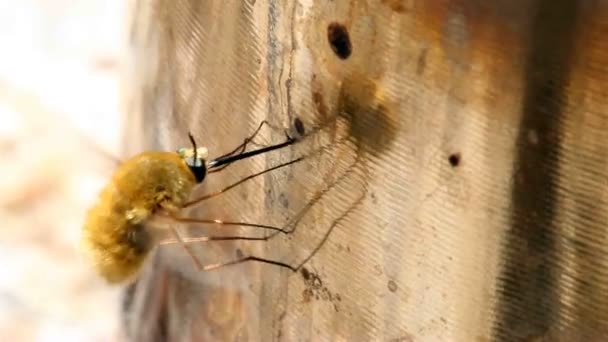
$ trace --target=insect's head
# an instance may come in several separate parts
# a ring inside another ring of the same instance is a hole
[[[206,159],[208,156],[208,152],[207,148],[203,147],[198,148],[194,139],[191,133],[188,133],[192,146],[192,148],[179,148],[177,151],[178,155],[183,158],[190,169],[194,175],[197,182],[199,183],[203,181],[206,175],[207,171]]]

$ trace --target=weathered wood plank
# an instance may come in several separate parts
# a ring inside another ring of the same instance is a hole
[[[374,340],[429,341],[598,339],[608,333],[608,247],[607,212],[608,138],[607,72],[608,48],[604,38],[608,25],[608,6],[602,1],[250,1],[133,1],[132,61],[126,84],[126,102],[134,135],[146,148],[171,149],[186,144],[189,130],[216,155],[231,150],[264,119],[286,128],[298,116],[308,128],[331,122],[319,133],[291,149],[238,164],[208,179],[201,192],[218,188],[249,173],[330,144],[330,148],[289,169],[266,175],[202,206],[192,215],[282,225],[319,192],[324,196],[301,221],[291,239],[280,236],[270,243],[221,243],[199,246],[200,258],[209,263],[234,259],[239,251],[297,264],[332,230],[326,242],[299,274],[267,265],[242,265],[199,274],[181,250],[165,248],[157,253],[130,297],[128,331],[142,340],[161,335],[173,340]],[[266,130],[259,140],[266,143],[281,141],[282,133]],[[209,232],[225,234],[233,228],[220,228]]]

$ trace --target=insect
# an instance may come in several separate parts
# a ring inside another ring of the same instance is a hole
[[[113,174],[110,181],[102,191],[98,201],[88,212],[85,220],[83,236],[83,245],[88,252],[99,274],[110,283],[119,283],[129,281],[135,277],[146,258],[154,248],[162,242],[161,238],[168,231],[172,234],[176,242],[181,243],[193,259],[199,269],[208,270],[231,264],[247,261],[257,261],[292,268],[288,265],[280,262],[251,256],[223,264],[201,265],[175,229],[159,222],[214,223],[219,224],[257,227],[282,232],[281,228],[240,222],[225,222],[218,220],[199,220],[179,217],[179,213],[182,209],[199,203],[204,200],[218,195],[256,176],[301,161],[303,157],[297,158],[249,176],[219,191],[188,202],[188,198],[195,187],[203,182],[208,174],[220,171],[237,161],[289,146],[300,140],[305,132],[301,120],[296,119],[294,127],[295,134],[286,134],[285,142],[245,152],[247,146],[267,121],[262,122],[254,133],[233,151],[207,162],[208,152],[204,147],[198,148],[194,137],[189,133],[192,148],[181,148],[174,152],[144,152],[129,159],[120,165]],[[231,237],[203,237],[198,241],[223,240],[254,240],[262,238]]]

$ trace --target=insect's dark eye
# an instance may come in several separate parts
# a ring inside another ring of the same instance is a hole
[[[201,183],[204,179],[206,175],[207,171],[205,163],[202,160],[198,159],[196,165],[195,165],[189,161],[188,162],[188,166],[192,172],[195,177],[197,183]]]

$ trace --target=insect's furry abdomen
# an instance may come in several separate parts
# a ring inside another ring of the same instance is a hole
[[[89,212],[85,222],[83,240],[100,275],[113,284],[129,280],[137,274],[149,252],[154,248],[156,242],[153,232],[146,227],[146,221],[165,204],[174,207],[180,207],[187,199],[195,183],[194,177],[183,160],[176,153],[160,152],[145,152],[123,163],[115,172],[110,183],[104,188],[97,203]]]
[[[112,283],[119,283],[127,280],[137,273],[150,249],[134,248],[133,244],[127,243],[129,234],[132,229],[138,229],[138,225],[131,225],[126,218],[125,214],[120,212],[117,208],[107,201],[103,200],[105,194],[112,193],[114,189],[106,188],[100,200],[95,207],[91,209],[87,217],[84,228],[84,243],[92,259],[99,274],[108,281]]]

